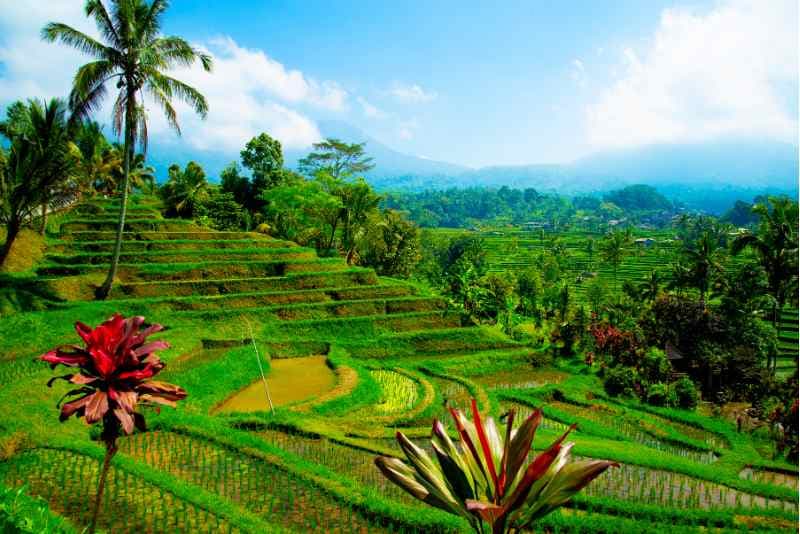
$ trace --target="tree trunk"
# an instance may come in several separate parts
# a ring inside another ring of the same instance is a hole
[[[333,248],[336,232],[336,231],[338,224],[338,218],[337,218],[332,225],[332,228],[330,238],[328,242],[327,250],[329,251]]]
[[[106,445],[106,451],[102,468],[99,477],[98,487],[93,506],[92,517],[88,530],[88,534],[94,534],[104,491],[105,483],[111,460],[117,451],[116,440],[111,440]]]
[[[7,224],[7,233],[5,242],[0,250],[0,267],[3,266],[6,260],[9,255],[14,242],[19,233],[21,226],[20,221],[13,219]]]
[[[48,201],[44,200],[41,207],[42,211],[42,217],[41,221],[40,232],[39,230],[40,235],[44,235],[46,230],[48,213]]]
[[[118,224],[113,255],[107,277],[103,284],[97,291],[96,295],[99,300],[105,300],[110,292],[117,272],[121,250],[124,231],[127,207],[131,156],[134,141],[133,136],[133,129],[135,126],[135,95],[129,90],[128,96],[125,123],[124,164],[122,191]]]

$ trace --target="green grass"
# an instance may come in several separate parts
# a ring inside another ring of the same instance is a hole
[[[81,421],[55,422],[62,387],[45,387],[53,372],[33,358],[51,347],[75,341],[74,320],[97,324],[115,311],[142,315],[169,328],[159,336],[171,342],[162,379],[182,385],[190,394],[175,410],[147,411],[150,431],[124,439],[116,460],[100,526],[112,530],[195,532],[363,531],[376,532],[465,532],[466,522],[420,504],[385,480],[371,464],[375,454],[400,454],[393,437],[398,428],[424,443],[432,418],[447,418],[445,403],[464,408],[474,396],[483,412],[498,416],[509,406],[544,406],[546,420],[537,433],[536,449],[556,438],[567,424],[578,421],[574,451],[578,456],[618,460],[624,466],[605,475],[560,512],[545,517],[535,532],[687,532],[794,531],[796,490],[769,478],[739,476],[747,466],[797,474],[798,466],[760,456],[758,439],[737,432],[731,422],[681,410],[656,408],[631,400],[606,398],[599,381],[578,362],[553,361],[548,346],[529,346],[509,339],[498,328],[467,326],[424,286],[377,277],[372,270],[349,266],[340,258],[316,258],[310,250],[247,232],[212,232],[175,219],[150,220],[138,215],[161,213],[157,200],[137,196],[124,248],[119,280],[108,302],[74,301],[96,277],[102,277],[113,240],[114,203],[106,201],[58,217],[44,241],[48,255],[33,258],[23,272],[5,275],[0,309],[9,311],[0,321],[0,404],[14,408],[0,422],[0,479],[7,490],[0,502],[0,523],[17,524],[27,516],[68,533],[83,529],[102,451]],[[260,404],[253,413],[217,409],[248,388],[258,389],[260,377],[253,340],[268,378],[283,397],[272,414]],[[490,260],[495,268],[526,268],[539,240],[519,233],[519,250],[510,252],[510,234],[490,238]],[[629,258],[620,270],[619,279],[638,279],[673,253],[671,244]],[[586,268],[581,233],[564,235],[574,273]],[[796,346],[796,310],[783,312],[782,347],[787,351]],[[24,485],[24,491],[5,520],[3,504]],[[779,370],[788,370],[793,361],[788,355],[779,359]],[[280,366],[292,368],[293,376],[281,382]],[[610,275],[606,268],[594,268],[605,282]],[[320,370],[327,381],[317,388]]]

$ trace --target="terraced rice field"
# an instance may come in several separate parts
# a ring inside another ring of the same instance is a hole
[[[500,417],[512,407],[524,416],[542,402],[546,416],[533,445],[538,451],[576,420],[580,426],[574,436],[576,456],[617,460],[623,467],[605,474],[565,510],[550,515],[537,526],[536,532],[692,532],[793,531],[797,512],[796,465],[760,457],[748,435],[737,434],[732,423],[684,412],[655,411],[596,397],[601,388],[594,377],[573,372],[569,364],[536,370],[528,362],[538,348],[523,346],[490,327],[462,326],[457,314],[449,313],[440,298],[411,283],[378,277],[372,270],[347,265],[340,258],[317,258],[313,251],[256,233],[208,231],[185,221],[162,219],[157,201],[143,196],[134,201],[119,279],[108,302],[92,302],[92,285],[101,281],[113,240],[113,202],[96,201],[90,218],[80,208],[62,217],[59,235],[48,236],[49,250],[32,276],[51,299],[47,310],[13,314],[0,320],[0,404],[15,407],[13,420],[0,420],[0,482],[44,499],[53,511],[66,517],[79,530],[84,529],[102,451],[79,420],[56,425],[54,406],[63,390],[43,387],[52,373],[32,358],[52,346],[75,341],[72,324],[76,319],[95,325],[114,312],[141,314],[168,327],[161,336],[173,345],[161,355],[167,364],[163,379],[185,386],[190,396],[174,410],[148,411],[149,431],[123,439],[113,463],[99,527],[116,532],[466,532],[466,522],[423,506],[383,478],[372,463],[376,454],[400,454],[393,437],[398,428],[424,445],[433,418],[448,420],[447,407],[465,408],[474,396],[484,412]],[[504,252],[506,259],[497,268],[520,268],[526,252],[541,246],[537,239],[519,236],[519,253]],[[633,258],[622,276],[638,276],[661,258],[656,248]],[[577,271],[586,269],[577,236],[566,244]],[[276,413],[270,412],[255,353],[260,354]],[[796,314],[784,313],[787,326]],[[553,387],[563,394],[555,401]]]

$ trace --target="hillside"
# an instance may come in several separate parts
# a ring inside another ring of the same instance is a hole
[[[676,409],[660,408],[605,396],[597,378],[584,372],[582,363],[560,359],[550,367],[549,346],[522,346],[491,326],[464,326],[437,296],[410,283],[378,277],[369,269],[348,266],[339,258],[320,258],[311,250],[255,233],[208,231],[188,221],[162,218],[156,200],[138,196],[131,207],[119,280],[109,302],[91,302],[91,285],[102,279],[110,253],[115,204],[109,200],[87,203],[60,217],[58,232],[49,236],[47,254],[28,276],[50,292],[50,310],[7,314],[0,322],[0,401],[16,412],[0,424],[0,481],[40,498],[80,529],[88,522],[88,507],[103,450],[98,442],[90,443],[84,423],[74,420],[57,425],[55,404],[67,386],[44,386],[54,372],[32,358],[50,347],[74,341],[73,321],[96,325],[114,312],[143,315],[168,327],[160,336],[173,346],[161,355],[168,364],[162,378],[185,387],[190,397],[173,409],[147,413],[150,429],[121,440],[99,525],[110,531],[238,532],[319,531],[356,532],[464,532],[464,520],[424,507],[381,477],[372,462],[376,454],[400,454],[393,437],[398,427],[414,438],[428,435],[432,417],[446,417],[445,405],[463,407],[474,397],[482,411],[497,416],[512,406],[524,413],[543,405],[545,418],[534,445],[540,449],[577,421],[575,456],[618,460],[623,466],[602,476],[565,511],[551,514],[537,524],[548,532],[695,532],[711,528],[728,533],[752,526],[793,532],[796,515],[797,466],[764,459],[757,451],[759,443],[725,420]],[[270,411],[256,359],[262,357],[275,413]]]

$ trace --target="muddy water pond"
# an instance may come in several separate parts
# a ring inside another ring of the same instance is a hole
[[[336,386],[336,374],[326,365],[326,356],[308,356],[304,357],[271,360],[267,383],[273,404],[277,406],[308,400],[326,393]],[[251,384],[229,398],[216,409],[215,413],[246,412],[253,412],[270,410],[263,381],[259,378]]]

